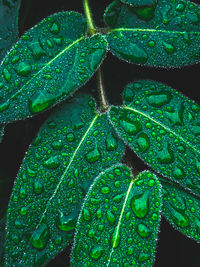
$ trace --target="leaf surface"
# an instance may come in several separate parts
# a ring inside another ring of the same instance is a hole
[[[156,0],[122,0],[120,1],[126,4],[129,4],[137,7],[150,6],[156,3],[158,1]]]
[[[175,181],[176,181],[200,196],[200,107],[194,102],[166,85],[152,81],[140,81],[129,84],[123,92],[124,105],[121,107],[112,107],[110,110],[110,119],[122,139],[149,165],[155,170]]]
[[[165,217],[172,225],[176,229],[183,233],[185,235],[191,238],[200,243],[200,209],[199,211],[200,203],[200,197],[194,195],[187,191],[186,191],[173,183],[172,182],[161,179],[162,188],[163,202],[162,213]]]
[[[161,195],[159,182],[155,176],[149,172],[140,173],[134,181],[130,171],[125,165],[117,165],[103,172],[95,180],[88,193],[83,204],[76,228],[75,241],[72,253],[72,266],[147,266],[151,266],[153,262],[154,254],[159,226],[161,202]]]
[[[0,26],[1,24],[0,31],[0,62],[2,61],[7,52],[16,41],[17,41],[18,37],[18,13],[21,2],[21,0],[0,0]]]
[[[87,25],[85,18],[80,13],[70,12],[60,12],[45,19],[36,26],[27,32],[11,50],[3,62],[0,68],[0,123],[26,118],[38,113],[52,106],[68,97],[76,90],[84,84],[95,72],[102,60],[106,52],[106,43],[102,35],[98,34],[91,37],[86,37]]]
[[[200,6],[197,5],[188,1],[176,0],[158,0],[156,4],[152,6],[138,7],[134,7],[123,4],[118,0],[116,0],[108,7],[105,13],[105,21],[111,27],[106,36],[111,52],[118,57],[131,63],[143,64],[151,66],[168,67],[177,67],[194,64],[200,62],[200,48],[199,44],[200,38]]]
[[[81,203],[90,185],[96,176],[106,168],[113,164],[120,162],[124,152],[124,143],[115,135],[109,122],[106,113],[101,115],[97,113],[93,98],[86,96],[80,96],[62,105],[49,117],[40,130],[35,140],[29,149],[16,179],[8,209],[6,244],[8,248],[6,252],[6,262],[7,266],[40,266],[46,263],[57,254],[71,242],[76,224]]]

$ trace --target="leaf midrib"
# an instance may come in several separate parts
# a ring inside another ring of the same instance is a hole
[[[142,32],[153,32],[168,33],[183,34],[183,35],[187,33],[189,31],[176,31],[170,30],[172,31],[164,30],[153,29],[145,28],[147,29],[137,28],[115,28],[117,29],[112,29],[108,34],[115,32],[122,31],[127,31]],[[192,32],[194,31],[191,32],[195,34],[200,34],[200,32],[194,32],[196,31]]]
[[[164,128],[165,130],[171,133],[181,140],[185,143],[197,153],[200,154],[200,151],[197,149],[191,144],[187,141],[181,136],[177,134],[177,133],[173,131],[169,128],[160,122],[156,120],[151,117],[150,118],[147,114],[133,108],[127,106],[123,106],[124,109],[130,110],[139,114],[147,118],[153,122]]]
[[[75,41],[73,42],[68,46],[64,49],[57,55],[46,64],[29,80],[14,94],[8,99],[3,103],[5,103],[9,102],[11,100],[20,94],[20,93],[24,88],[25,87],[31,83],[33,79],[34,79],[46,68],[50,65],[59,57],[64,53],[67,51],[76,44],[85,38],[85,36],[83,36],[81,37]]]
[[[117,240],[117,236],[119,232],[120,227],[122,219],[126,206],[131,190],[134,183],[134,181],[133,179],[130,183],[129,187],[127,191],[123,206],[121,211],[118,223],[116,233],[114,237],[113,247],[114,246],[115,246]],[[106,266],[108,267],[110,263],[111,258],[114,251],[114,248],[112,248],[112,249],[109,256],[108,262]]]
[[[83,142],[86,138],[88,134],[93,126],[95,122],[100,115],[98,114],[97,113],[91,122],[88,128],[80,141],[76,149],[72,155],[66,168],[61,177],[57,186],[52,195],[48,201],[45,209],[43,213],[42,214],[41,218],[39,222],[35,228],[34,231],[37,230],[37,229],[42,221],[45,215],[46,214],[49,207],[52,199],[54,198],[57,193],[59,189],[61,184],[62,184],[64,178],[72,163],[77,153]],[[23,262],[22,261],[22,259],[21,259],[19,263]]]

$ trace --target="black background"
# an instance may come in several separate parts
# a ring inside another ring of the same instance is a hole
[[[142,79],[148,79],[162,82],[176,89],[195,101],[200,104],[199,92],[200,88],[200,64],[178,69],[166,69],[137,66],[121,61],[108,53],[103,65],[104,79],[108,99],[111,104],[121,104],[121,92],[126,84],[135,80]],[[39,128],[50,112],[50,110],[33,118],[13,123],[6,126],[5,134],[2,144],[0,144],[0,176],[1,180],[0,185],[0,216],[2,215],[7,205],[8,199],[12,189],[13,183],[21,163],[29,145],[37,133]],[[166,220],[162,218],[160,231],[157,244],[157,252],[154,267],[200,267],[200,245],[184,236],[179,232],[174,230]],[[36,24],[45,17],[53,13],[65,10],[74,10],[83,13],[82,0],[47,0],[22,0],[19,18],[19,23],[20,35]],[[103,14],[106,7],[112,1],[94,0],[90,0],[94,19],[97,26],[103,27]],[[69,261],[70,247],[59,255],[46,266],[50,267],[59,266],[69,266]],[[80,91],[91,92],[96,98],[96,81],[94,76]],[[147,167],[133,153],[129,151],[129,155],[133,158],[139,170],[142,170]],[[195,3],[200,3],[196,0]]]

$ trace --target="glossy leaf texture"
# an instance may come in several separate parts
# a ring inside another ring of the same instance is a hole
[[[123,3],[132,5],[136,7],[152,6],[153,5],[157,3],[157,0],[121,0],[122,3],[123,1]]]
[[[121,59],[125,60],[131,63],[144,64],[149,66],[170,67],[181,67],[181,66],[194,64],[200,62],[200,48],[199,44],[200,40],[200,6],[197,5],[188,1],[176,0],[158,0],[156,4],[152,6],[138,7],[133,7],[129,5],[122,4],[119,0],[116,0],[108,7],[105,13],[105,22],[111,27],[106,36],[109,46],[110,51]]]
[[[149,165],[155,170],[175,181],[176,181],[200,196],[200,108],[196,103],[164,84],[152,81],[137,81],[128,85],[123,92],[124,105],[121,107],[111,107],[109,114],[112,123],[123,140]]]
[[[0,62],[2,61],[5,56],[7,52],[16,41],[17,41],[18,37],[18,12],[20,7],[21,1],[22,0],[0,0],[0,26],[1,24],[0,33]]]
[[[99,33],[91,37],[86,37],[87,25],[85,18],[81,14],[74,12],[60,12],[45,19],[36,26],[23,35],[19,41],[11,50],[4,60],[0,68],[0,123],[26,118],[38,113],[52,106],[70,96],[76,90],[84,84],[94,73],[103,59],[106,52],[106,43],[104,38]]]
[[[38,135],[28,151],[16,179],[8,209],[6,241],[6,266],[40,266],[46,263],[70,243],[72,239],[82,201],[89,187],[96,176],[111,165],[115,164],[120,162],[124,152],[124,143],[115,135],[109,122],[106,113],[101,115],[96,112],[94,99],[88,96],[78,96],[69,102],[62,105],[49,117],[40,130]]]
[[[75,240],[72,252],[72,266],[139,266],[151,266],[153,262],[160,218],[161,198],[160,184],[155,176],[149,172],[140,173],[135,180],[133,178],[128,167],[124,165],[116,165],[105,171],[95,180],[88,193],[83,204],[76,228]]]
[[[173,227],[181,232],[188,237],[193,239],[198,242],[200,242],[200,209],[199,211],[200,203],[200,197],[194,195],[187,191],[186,191],[173,183],[172,182],[161,179],[162,188],[163,202],[162,213],[165,217],[172,225]]]

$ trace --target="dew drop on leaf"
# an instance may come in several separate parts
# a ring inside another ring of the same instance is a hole
[[[131,200],[131,207],[135,215],[139,218],[143,218],[147,215],[148,211],[148,200],[149,196],[148,192],[145,192],[145,193],[133,196],[133,198]]]

